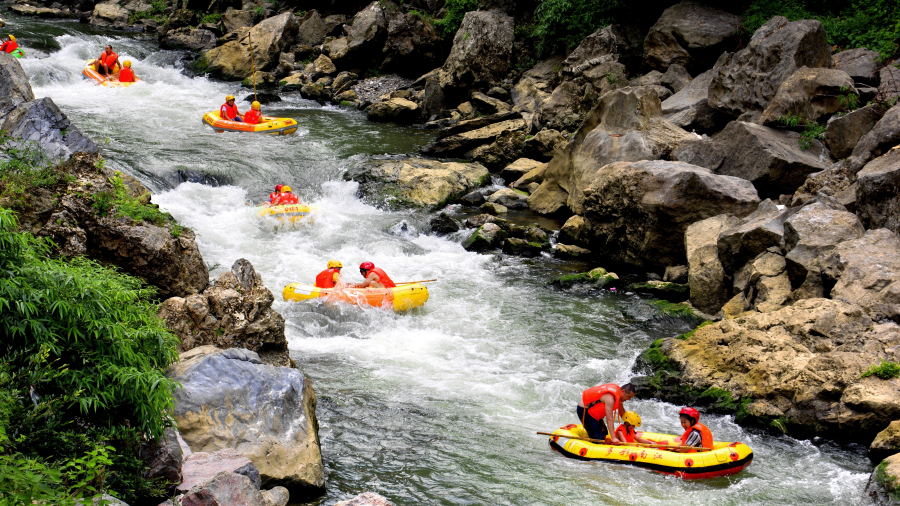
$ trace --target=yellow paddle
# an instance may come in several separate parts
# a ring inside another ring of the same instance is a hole
[[[565,438],[585,441],[600,444],[629,446],[653,448],[666,449],[687,449],[699,451],[711,451],[714,449],[700,447],[673,445],[650,444],[621,442],[617,444],[608,443],[603,440],[589,438],[576,436],[568,436],[560,434],[541,432],[537,432],[538,435],[545,435]]]

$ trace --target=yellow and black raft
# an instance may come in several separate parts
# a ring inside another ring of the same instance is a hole
[[[298,127],[296,120],[289,118],[282,118],[263,116],[258,124],[250,124],[242,122],[227,120],[222,118],[220,111],[212,111],[205,114],[202,119],[203,123],[209,126],[219,133],[227,131],[237,132],[258,133],[277,135],[289,135],[295,133]]]
[[[714,442],[712,450],[695,453],[680,453],[658,448],[604,444],[581,440],[589,438],[587,432],[582,425],[569,424],[553,432],[549,442],[552,448],[567,457],[582,460],[595,460],[630,465],[685,479],[704,479],[735,475],[750,465],[753,459],[753,451],[746,445],[739,442]],[[656,433],[644,432],[642,437],[663,445],[676,444],[678,436]]]
[[[273,224],[275,229],[288,228],[294,228],[312,223],[314,219],[314,215],[318,209],[314,206],[309,206],[302,204],[288,204],[284,205],[269,206],[263,205],[253,209],[259,219],[267,223]]]

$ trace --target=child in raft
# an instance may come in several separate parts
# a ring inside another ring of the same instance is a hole
[[[679,412],[681,425],[685,430],[684,434],[672,443],[676,445],[712,449],[714,444],[713,437],[709,428],[704,425],[699,423],[699,413],[696,409],[689,407],[685,407]],[[685,453],[693,453],[698,451],[691,449],[678,449],[674,451]]]
[[[639,415],[632,411],[624,412],[623,418],[623,422],[615,431],[616,437],[621,441],[631,443],[655,444],[655,442],[641,437],[643,433],[635,430],[635,428],[641,426],[641,419]]]

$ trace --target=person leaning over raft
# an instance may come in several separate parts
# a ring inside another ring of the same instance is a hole
[[[380,268],[376,268],[372,262],[365,261],[360,266],[360,273],[366,279],[362,282],[351,286],[355,288],[392,288],[397,286],[385,272]]]
[[[321,288],[333,288],[337,285],[342,282],[341,274],[342,264],[336,260],[329,260],[326,270],[321,271],[316,277],[315,286]]]
[[[127,60],[123,62],[123,67],[120,71],[118,76],[119,82],[135,82],[135,76],[133,71],[131,68],[131,60]]]
[[[635,397],[635,387],[629,383],[620,386],[613,384],[605,384],[596,386],[583,391],[582,397],[577,406],[576,412],[590,439],[603,439],[610,437],[612,443],[622,442],[615,436],[614,425],[616,411],[623,417],[626,411],[623,403]]]
[[[258,101],[254,101],[251,105],[251,110],[246,112],[243,117],[244,122],[250,124],[259,124],[261,117],[261,113],[260,111],[261,105]]]
[[[640,416],[636,413],[632,411],[628,411],[622,416],[623,422],[616,430],[615,435],[620,441],[632,443],[654,444],[654,441],[642,438],[641,436],[644,432],[636,431],[636,427],[640,427],[642,422]]]
[[[235,103],[235,97],[229,94],[226,98],[226,102],[220,107],[220,117],[224,120],[243,122],[242,118]]]
[[[18,46],[15,36],[9,34],[4,42],[0,47],[0,51],[8,53],[12,53]]]
[[[712,449],[714,444],[714,440],[710,430],[704,425],[699,423],[699,413],[696,409],[689,407],[685,407],[679,412],[681,425],[685,430],[684,434],[673,443],[677,445],[707,448]],[[693,453],[698,450],[680,449],[677,452],[689,453]]]
[[[114,74],[113,70],[118,63],[118,56],[112,49],[111,45],[107,45],[105,48],[103,53],[96,59],[98,73],[102,75],[112,75]]]

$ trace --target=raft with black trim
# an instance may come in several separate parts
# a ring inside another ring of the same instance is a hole
[[[753,452],[747,445],[739,442],[714,442],[713,451],[693,453],[682,453],[661,449],[632,446],[626,446],[599,444],[575,439],[567,439],[563,445],[559,440],[571,436],[587,438],[588,434],[582,425],[569,424],[553,432],[554,436],[550,437],[549,443],[552,448],[567,457],[582,460],[595,460],[630,465],[649,469],[663,474],[672,475],[685,479],[702,479],[736,475],[750,465],[753,459]],[[644,432],[641,437],[664,444],[673,443],[679,436],[664,434]]]
[[[128,87],[142,80],[136,77],[134,82],[121,82],[118,80],[119,66],[115,65],[112,70],[114,75],[110,76],[103,75],[98,72],[95,58],[87,61],[83,70],[83,75],[87,78],[96,81],[98,84],[109,87]]]
[[[424,305],[429,296],[427,287],[419,283],[402,284],[392,288],[321,288],[300,283],[293,283],[286,285],[283,291],[284,301],[301,301],[322,298],[326,303],[340,302],[362,306],[381,307],[385,309],[392,309],[396,312],[403,311]]]
[[[273,222],[277,227],[303,225],[313,223],[314,215],[318,208],[301,204],[287,204],[289,205],[266,206],[260,206],[253,209],[259,218]]]
[[[262,116],[259,124],[252,124],[222,119],[220,111],[212,111],[205,114],[202,119],[203,123],[209,126],[219,133],[227,131],[270,134],[275,135],[289,135],[295,133],[298,127],[296,120],[289,118],[282,118]]]

